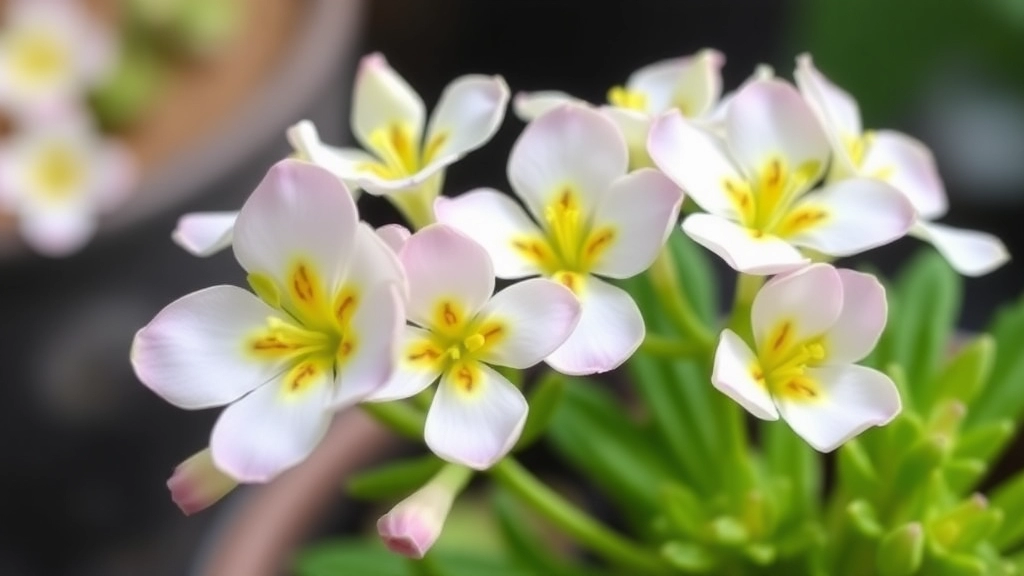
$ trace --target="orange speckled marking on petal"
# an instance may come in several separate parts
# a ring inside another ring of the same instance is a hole
[[[287,372],[283,380],[282,391],[286,397],[294,397],[302,394],[312,389],[317,383],[321,382],[326,373],[326,367],[321,363],[311,360],[306,360],[295,365]]]
[[[470,397],[476,396],[481,392],[484,379],[483,370],[474,362],[461,362],[451,366],[450,380],[459,394],[463,396]]]

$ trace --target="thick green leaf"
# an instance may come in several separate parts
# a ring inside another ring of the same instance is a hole
[[[313,546],[301,552],[296,562],[296,571],[299,576],[341,576],[345,575],[402,576],[417,576],[411,564],[404,558],[388,551],[379,542],[354,539],[345,539],[324,542]],[[429,561],[439,574],[446,576],[479,576],[483,574],[499,574],[507,576],[535,576],[537,572],[517,567],[502,557],[489,557],[470,553],[445,550],[434,550],[428,555]]]
[[[822,463],[821,456],[787,426],[781,426],[776,423],[768,423],[761,426],[765,456],[766,467],[771,474],[790,480],[794,490],[791,509],[787,513],[802,517],[813,512],[817,507],[820,498],[822,475]]]
[[[529,517],[524,512],[521,503],[505,490],[499,489],[494,492],[495,510],[502,533],[512,555],[512,560],[518,565],[536,574],[578,574],[579,572],[569,567],[552,552],[549,546],[534,528]]]
[[[991,374],[995,353],[995,341],[990,335],[982,335],[963,347],[941,373],[934,386],[929,389],[931,392],[922,391],[922,397],[927,399],[926,405],[947,399],[956,399],[968,406],[984,388]]]
[[[923,528],[920,523],[914,522],[900,527],[888,533],[881,539],[876,558],[879,576],[911,576],[920,570],[923,560],[925,544],[925,536]]]
[[[358,499],[369,500],[396,499],[403,498],[418,489],[440,470],[444,462],[432,455],[394,462],[353,476],[348,480],[347,487],[349,494]]]
[[[1024,297],[1020,301],[1000,311],[989,331],[995,341],[995,357],[988,385],[978,399],[972,403],[968,417],[968,423],[975,424],[1002,418],[1016,419],[1024,409],[1024,394],[1020,393],[1024,383],[1024,354],[1020,353],[1021,345],[1024,340]]]
[[[994,537],[994,541],[1001,551],[1006,551],[1020,544],[1024,539],[1024,472],[1018,472],[1015,476],[999,485],[992,491],[990,500],[992,507],[1003,510],[1005,520]]]
[[[533,388],[528,396],[529,412],[516,448],[521,449],[530,445],[540,437],[546,430],[563,396],[566,383],[563,375],[552,371],[545,374]]]
[[[662,547],[661,554],[670,564],[686,573],[701,574],[711,574],[717,565],[717,560],[713,553],[704,546],[693,542],[669,542]]]
[[[676,273],[686,298],[692,308],[707,327],[715,326],[720,316],[718,296],[720,289],[719,279],[711,266],[706,249],[698,245],[677,227],[675,227],[667,243],[676,265]]]

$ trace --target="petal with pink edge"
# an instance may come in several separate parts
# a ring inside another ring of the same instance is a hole
[[[188,252],[198,257],[207,257],[219,252],[227,247],[231,246],[234,226],[238,213],[237,211],[228,212],[199,212],[186,214],[179,219],[176,227],[171,236],[173,241]]]
[[[847,173],[853,171],[853,163],[847,151],[846,140],[854,138],[860,138],[862,131],[861,119],[858,105],[852,96],[834,84],[815,68],[810,54],[802,54],[797,57],[797,66],[793,76],[801,93],[810,107],[818,117],[833,143],[833,148],[836,154],[836,160],[843,163]]]
[[[385,385],[371,393],[366,401],[377,402],[398,400],[414,396],[425,389],[441,376],[442,356],[444,351],[436,348],[429,331],[411,326],[405,326],[396,352],[397,362],[394,371]],[[438,358],[432,362],[426,354],[430,354],[429,350],[438,354]]]
[[[269,382],[227,407],[219,417],[213,429],[210,446],[214,462],[218,468],[241,482],[250,483],[264,483],[306,459],[316,447],[324,435],[333,415],[327,408],[333,383],[330,370],[319,370],[314,377],[303,385],[305,389],[298,393],[285,393],[287,375]]]
[[[513,99],[513,109],[516,116],[524,122],[529,122],[548,112],[566,104],[582,104],[580,100],[564,92],[558,91],[538,91],[534,92],[518,92]]]
[[[666,60],[648,65],[634,72],[626,82],[627,88],[641,92],[647,97],[647,111],[654,115],[673,108],[680,109],[686,117],[699,118],[708,112],[721,94],[721,68],[724,63],[724,56],[718,51],[711,49],[704,49],[691,56]]]
[[[774,403],[766,387],[759,364],[754,354],[743,340],[731,330],[726,329],[722,332],[715,356],[713,372],[711,377],[714,387],[738,403],[756,417],[765,420],[777,420],[779,416]]]
[[[279,313],[245,290],[232,286],[215,286],[185,296],[169,304],[135,335],[131,351],[131,361],[137,376],[145,385],[172,404],[187,409],[197,409],[228,404],[284,371],[283,362],[264,360],[246,353],[246,342],[254,333],[265,328],[268,318],[283,318]]]
[[[546,362],[557,371],[571,375],[583,375],[607,372],[621,365],[635,352],[643,340],[645,333],[644,321],[637,305],[627,292],[594,276],[576,278],[573,282],[573,289],[580,301],[582,311],[578,325],[566,342],[547,358]]]
[[[592,268],[593,273],[614,278],[629,278],[646,270],[655,260],[676,224],[683,199],[682,191],[660,171],[653,169],[640,169],[616,180],[594,214],[592,228],[596,234],[611,234],[609,244],[600,251]]]
[[[594,109],[579,105],[565,105],[545,114],[528,124],[512,149],[508,164],[508,177],[513,189],[538,221],[544,221],[546,208],[567,189],[574,192],[581,204],[582,214],[588,216],[603,197],[612,181],[626,173],[628,165],[628,152],[625,140],[613,122]]]
[[[978,231],[956,228],[937,223],[918,220],[910,232],[913,236],[931,243],[959,274],[974,277],[984,275],[998,268],[1010,260],[1009,251],[1000,239],[990,234]]]
[[[501,125],[509,99],[509,88],[501,76],[466,75],[452,81],[444,90],[428,124],[423,162],[449,164],[490,140]]]
[[[363,400],[387,384],[396,370],[395,356],[399,353],[405,318],[401,292],[396,283],[377,283],[366,291],[348,327],[352,336],[350,357],[338,367],[331,407],[337,409],[345,408]]]
[[[381,240],[386,244],[391,251],[397,255],[411,235],[410,229],[398,224],[387,224],[376,229],[376,233]]]
[[[578,324],[582,309],[575,295],[562,285],[546,279],[532,278],[515,284],[495,294],[478,315],[480,335],[493,342],[484,342],[478,358],[487,363],[519,369],[528,368],[542,361],[566,341]]]
[[[843,302],[843,284],[835,268],[827,264],[813,264],[789,274],[775,277],[764,285],[755,297],[751,311],[751,321],[754,338],[759,352],[769,348],[779,353],[791,346],[821,335],[834,325],[841,313]]]
[[[921,142],[902,133],[887,130],[872,132],[859,173],[864,176],[878,178],[891,184],[908,198],[921,218],[929,220],[942,216],[948,208],[945,189],[930,150]]]
[[[420,230],[407,241],[399,256],[408,277],[410,296],[407,309],[408,318],[421,326],[442,329],[455,329],[465,325],[490,298],[494,290],[495,280],[491,261],[485,249],[469,237],[451,227],[441,224],[434,224]],[[449,326],[437,326],[438,322],[447,322]]]
[[[838,272],[843,288],[843,298],[842,309],[838,318],[825,335],[823,343],[827,355],[823,362],[829,364],[845,364],[857,362],[867,356],[878,342],[887,320],[887,304],[884,287],[873,275],[840,268]]]
[[[265,275],[282,283],[299,260],[312,266],[331,292],[336,290],[346,271],[355,243],[357,212],[351,195],[339,179],[324,168],[302,161],[286,159],[274,165],[243,206],[235,223],[233,246],[236,258],[246,271]]]
[[[528,413],[528,405],[521,392],[499,373],[482,363],[472,362],[453,366],[443,377],[427,415],[425,427],[425,442],[432,451],[443,459],[479,470],[487,469],[504,457],[519,438]]]
[[[755,236],[754,232],[731,221],[709,214],[696,213],[687,217],[682,224],[682,230],[695,241],[724,259],[733,269],[743,273],[758,275],[770,275],[793,270],[810,262],[794,247],[777,236],[769,235]]]
[[[388,130],[396,126],[408,131],[409,140],[413,143],[420,143],[425,121],[425,107],[421,98],[403,78],[392,69],[383,55],[378,52],[363,57],[356,74],[350,123],[354,134],[362,146],[368,150],[373,150],[372,134],[379,129]]]
[[[901,402],[897,388],[889,377],[875,369],[854,365],[842,365],[808,368],[805,374],[821,387],[819,398],[796,400],[776,397],[776,402],[781,415],[797,434],[819,452],[830,452],[870,427],[884,425],[891,421],[901,411]]]
[[[472,238],[486,249],[493,262],[495,275],[500,278],[513,279],[536,275],[542,272],[536,260],[525,256],[524,248],[517,248],[516,243],[526,239],[538,240],[544,237],[540,229],[519,204],[505,194],[493,189],[477,189],[453,198],[440,197],[434,202],[435,214],[438,222],[452,227]]]

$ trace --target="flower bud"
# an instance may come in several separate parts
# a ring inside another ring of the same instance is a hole
[[[417,491],[399,503],[390,511],[379,519],[377,523],[378,532],[387,547],[394,552],[412,558],[418,559],[422,558],[438,538],[455,497],[459,493],[471,476],[471,470],[461,466],[447,465],[426,484]]]
[[[217,502],[237,486],[237,481],[220,471],[214,464],[210,449],[208,448],[195,454],[177,466],[167,483],[172,499],[185,515],[189,515],[199,512]]]

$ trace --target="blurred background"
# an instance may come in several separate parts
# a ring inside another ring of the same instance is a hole
[[[191,291],[218,283],[245,284],[230,252],[201,260],[183,253],[168,238],[178,215],[192,210],[236,210],[273,162],[289,153],[283,129],[304,117],[315,121],[326,143],[348,143],[348,102],[355,63],[366,52],[381,51],[432,107],[445,85],[457,75],[473,72],[503,74],[513,90],[560,89],[593,102],[603,102],[608,89],[645,64],[714,46],[726,54],[725,87],[732,90],[762,62],[790,79],[796,53],[811,51],[820,70],[859,99],[866,127],[899,129],[931,145],[949,191],[951,210],[943,222],[999,235],[1018,259],[986,277],[967,280],[962,324],[965,329],[982,329],[993,312],[1024,289],[1024,3],[1018,1],[864,0],[860,2],[628,0],[601,2],[542,0],[215,0],[57,1],[82,7],[118,38],[117,55],[104,81],[86,87],[79,96],[95,121],[97,142],[113,138],[130,151],[134,167],[131,191],[115,206],[104,206],[95,237],[61,257],[43,256],[18,237],[18,211],[9,210],[0,227],[0,358],[5,363],[0,388],[0,576],[188,575],[242,498],[236,496],[194,518],[184,518],[171,502],[164,484],[174,465],[206,445],[216,412],[189,413],[167,405],[137,382],[127,361],[131,338],[163,305]],[[505,188],[506,155],[523,125],[510,114],[495,140],[450,169],[445,192],[452,195],[481,185]],[[910,239],[871,253],[865,260],[889,273],[923,243]],[[397,218],[386,202],[366,196],[360,202],[366,218],[378,225]],[[34,128],[29,113],[15,111],[5,120],[5,143]],[[14,25],[7,1],[4,28]]]

